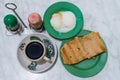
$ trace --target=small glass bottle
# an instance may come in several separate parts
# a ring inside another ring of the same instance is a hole
[[[37,31],[42,31],[43,28],[42,23],[43,25],[41,17],[38,13],[32,13],[28,16],[28,20],[30,27],[31,28]]]
[[[14,34],[21,33],[23,30],[22,26],[19,25],[21,24],[19,24],[17,19],[14,15],[10,14],[9,14],[5,16],[4,19],[4,24],[6,25],[6,29],[10,32]]]

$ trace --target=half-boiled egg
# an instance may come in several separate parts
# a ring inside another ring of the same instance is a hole
[[[60,11],[62,12],[55,13],[53,14],[51,19],[50,22],[52,26],[56,31],[63,32],[67,32],[71,30],[75,27],[76,23],[76,18],[74,14],[70,11]]]

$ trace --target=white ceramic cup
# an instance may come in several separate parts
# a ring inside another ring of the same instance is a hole
[[[34,61],[38,62],[42,60],[44,60],[48,62],[52,62],[51,61],[47,56],[46,58],[46,48],[43,42],[42,42],[38,40],[33,40],[31,41],[27,44],[26,45],[24,51],[25,54],[28,60],[29,58],[30,61]]]

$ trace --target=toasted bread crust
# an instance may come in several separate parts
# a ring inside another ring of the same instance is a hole
[[[78,37],[76,37],[72,40],[63,45],[63,46],[60,51],[61,53],[61,55],[63,59],[63,63],[66,64],[74,64],[79,62],[85,59],[94,57],[95,56],[101,53],[106,50],[101,38],[98,32],[91,32],[90,34],[86,35],[85,36],[80,38]]]

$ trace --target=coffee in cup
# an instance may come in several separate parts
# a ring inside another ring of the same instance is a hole
[[[40,41],[36,40],[33,40],[27,44],[25,48],[25,54],[28,59],[32,61],[39,61],[44,59],[45,60],[49,62],[50,62],[50,58],[49,60],[46,56],[46,49],[44,44]]]

